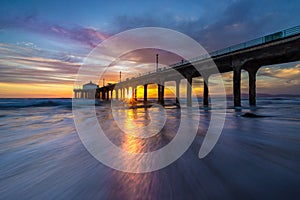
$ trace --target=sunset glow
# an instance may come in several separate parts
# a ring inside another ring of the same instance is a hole
[[[298,25],[299,13],[297,7],[289,4],[278,4],[278,7],[271,8],[262,6],[262,10],[253,12],[253,9],[245,9],[249,17],[239,21],[238,13],[228,11],[233,8],[238,7],[245,8],[243,2],[228,1],[228,6],[210,3],[206,4],[210,14],[183,9],[181,3],[174,3],[174,11],[166,15],[163,11],[157,17],[150,15],[138,16],[133,12],[124,14],[124,10],[116,6],[112,6],[110,2],[94,2],[97,6],[81,2],[79,6],[75,6],[70,3],[61,2],[58,7],[48,2],[38,2],[32,1],[15,3],[13,7],[8,1],[1,3],[0,40],[0,86],[0,97],[27,97],[61,97],[72,98],[72,90],[78,69],[84,63],[87,56],[96,46],[109,37],[128,29],[146,26],[158,26],[173,29],[188,35],[199,42],[209,52],[252,39],[293,26]],[[105,76],[105,83],[114,83],[119,81],[119,72],[122,71],[124,80],[155,69],[155,54],[158,53],[160,66],[163,66],[178,62],[182,59],[171,52],[164,52],[160,50],[146,49],[142,51],[129,52],[112,63],[103,62],[97,58],[93,58],[103,65],[97,66],[104,68],[109,66],[110,70]],[[259,70],[257,81],[258,93],[281,94],[295,94],[295,91],[300,91],[299,74],[299,62],[273,66],[265,66]],[[157,7],[167,6],[168,2],[154,1],[140,11],[147,13]],[[232,73],[223,75],[227,93],[232,94]],[[157,96],[155,86],[150,86],[148,93],[149,99]],[[197,94],[202,93],[202,86],[196,79],[194,89]],[[242,86],[243,93],[247,91],[247,75],[243,75]],[[139,7],[134,3],[130,3],[129,10],[133,11]],[[185,95],[186,89],[182,83],[181,96]],[[190,2],[190,7],[199,6],[198,2]],[[273,18],[266,17],[266,13],[278,16]],[[166,97],[172,97],[172,92],[166,91]],[[139,99],[143,94],[140,88],[137,95]],[[282,9],[290,9],[289,14],[280,11]],[[277,19],[285,19],[285,23],[277,23]],[[99,85],[102,86],[102,77],[98,78]],[[95,17],[88,14],[94,11]],[[260,24],[269,24],[266,27]]]

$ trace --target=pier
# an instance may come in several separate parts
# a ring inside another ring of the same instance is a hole
[[[127,95],[131,96],[135,101],[137,98],[137,90],[138,86],[144,86],[144,97],[143,101],[146,103],[148,99],[148,92],[147,88],[149,84],[157,84],[157,102],[163,106],[165,96],[164,91],[166,82],[174,81],[176,84],[176,103],[179,104],[180,92],[180,83],[182,79],[186,79],[188,83],[186,89],[187,93],[186,98],[187,106],[192,106],[192,90],[193,78],[199,77],[203,77],[203,106],[209,106],[209,77],[215,73],[210,73],[212,58],[220,73],[233,72],[233,78],[232,82],[233,86],[234,107],[241,107],[241,74],[242,70],[247,71],[249,79],[249,105],[252,106],[256,105],[256,76],[259,69],[263,66],[300,61],[300,25],[292,28],[288,29],[265,36],[243,43],[239,44],[204,55],[187,60],[182,60],[179,62],[164,68],[158,68],[153,72],[148,72],[140,76],[129,78],[116,84],[109,84],[99,88],[95,83],[93,88],[88,88],[86,83],[82,89],[74,89],[74,98],[95,98],[105,100],[109,100],[113,98],[113,93],[115,93],[115,99],[125,99]],[[182,76],[178,77],[179,72]],[[198,72],[206,72],[202,74]],[[132,94],[128,94],[130,90]]]

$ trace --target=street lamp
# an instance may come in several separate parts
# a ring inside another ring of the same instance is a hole
[[[158,72],[158,54],[156,54],[156,72]]]

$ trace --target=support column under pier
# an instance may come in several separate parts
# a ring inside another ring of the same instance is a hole
[[[147,84],[145,84],[144,87],[144,103],[147,103]]]
[[[180,81],[182,80],[177,80],[175,81],[176,83],[176,105],[179,106],[180,104],[179,100],[180,98]]]
[[[119,89],[117,89],[115,90],[116,94],[116,100],[120,99],[119,98]]]
[[[95,90],[95,99],[100,99],[100,95],[99,90]]]
[[[164,87],[165,89],[164,83],[162,83],[161,88],[161,97],[160,104],[163,105],[164,105]]]
[[[187,77],[187,106],[190,107],[192,106],[192,77]]]
[[[137,101],[137,87],[135,87],[134,90],[134,100]]]
[[[135,87],[131,87],[131,96],[132,100],[136,100],[135,99],[136,88]]]
[[[208,97],[209,99],[208,93],[209,95],[208,84],[208,78],[203,78],[204,82],[203,98],[203,104],[205,107],[209,106],[209,101]]]
[[[233,72],[233,88],[234,102],[234,106],[236,107],[240,107],[241,105],[241,67],[234,67]]]
[[[259,68],[260,67],[255,67],[257,68],[253,68],[247,69],[248,73],[249,81],[249,105],[251,106],[255,106],[256,104],[256,75]]]
[[[158,101],[156,102],[160,103],[161,101],[161,86],[162,85],[158,84],[158,92],[157,90],[158,96]]]

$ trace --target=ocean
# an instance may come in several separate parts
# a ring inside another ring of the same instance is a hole
[[[237,109],[231,106],[233,102],[229,101],[223,130],[219,139],[212,151],[202,159],[198,158],[199,149],[209,125],[212,110],[200,107],[200,119],[197,134],[191,145],[179,159],[162,169],[147,173],[136,173],[122,172],[111,168],[96,160],[87,150],[81,141],[75,127],[72,109],[72,99],[0,99],[0,199],[174,199],[300,199],[300,98],[292,97],[262,97],[257,100],[257,107],[249,107],[245,106]],[[118,130],[109,110],[110,103],[101,102],[95,108],[99,122],[107,131],[106,135],[118,147],[134,153],[143,153],[156,150],[170,143],[175,136],[180,119],[185,114],[180,112],[181,109],[168,105],[165,110],[167,118],[164,127],[158,134],[146,139],[140,139],[133,136],[124,134]],[[120,111],[135,119],[135,126],[142,127],[149,123],[149,119],[145,120],[145,108],[128,109]],[[139,160],[130,163],[124,156],[122,163],[130,168],[138,168],[141,164]],[[161,117],[152,117],[151,121],[160,125]],[[259,117],[245,117],[244,113],[254,113]],[[242,104],[247,106],[247,100],[243,99]],[[166,100],[167,104],[172,101]]]

